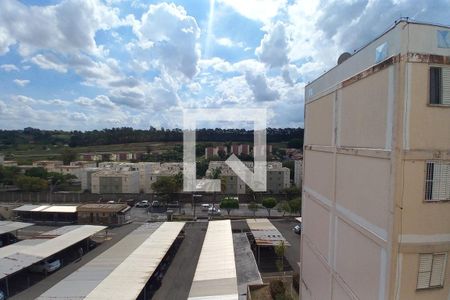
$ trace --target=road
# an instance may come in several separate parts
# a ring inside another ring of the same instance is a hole
[[[207,222],[189,222],[184,226],[185,234],[185,238],[181,244],[162,281],[162,285],[154,295],[152,299],[161,300],[168,300],[187,299],[193,279],[197,265],[206,232]]]
[[[286,248],[285,257],[295,272],[299,273],[299,266],[298,264],[300,260],[300,235],[294,233],[293,228],[296,225],[300,223],[293,219],[278,219],[276,220],[271,220],[272,224],[278,229],[285,238],[292,246]]]

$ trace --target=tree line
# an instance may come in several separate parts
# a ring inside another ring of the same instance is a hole
[[[72,147],[133,143],[146,142],[183,142],[183,132],[180,128],[170,129],[157,129],[151,126],[148,130],[138,129],[134,129],[130,127],[113,128],[100,130],[80,131],[42,130],[28,127],[22,130],[0,130],[0,148],[11,147],[29,143],[47,145],[67,144]],[[230,141],[239,142],[253,142],[253,130],[239,129],[220,129],[222,128],[208,129],[205,128],[196,130],[196,140],[202,142],[226,142]],[[267,128],[267,142],[271,143],[291,141],[293,139],[298,139],[296,145],[303,145],[303,128]]]

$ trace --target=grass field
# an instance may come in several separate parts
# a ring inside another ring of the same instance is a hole
[[[60,158],[60,153],[68,146],[58,145],[46,145],[26,144],[22,144],[13,149],[0,150],[0,152],[6,154],[6,159],[16,160],[23,164],[26,164],[34,160],[55,160]],[[133,151],[146,151],[149,146],[152,153],[161,153],[166,151],[173,150],[176,145],[182,145],[182,142],[145,142],[141,143],[136,143],[90,146],[69,148],[79,153],[96,152]],[[273,148],[286,148],[286,143],[273,143]],[[215,146],[225,144],[221,142],[210,142]],[[209,143],[209,142],[201,142],[204,143]]]

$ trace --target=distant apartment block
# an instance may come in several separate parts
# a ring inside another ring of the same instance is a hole
[[[249,155],[250,153],[250,146],[247,144],[232,144],[230,153],[238,156],[243,154],[245,155]]]
[[[92,174],[91,177],[91,192],[94,193],[108,194],[109,193],[139,193],[139,171],[128,171],[122,170],[118,171],[114,170],[109,170],[105,169]]]
[[[97,152],[95,153],[82,153],[79,155],[81,160],[86,161],[115,161],[117,162],[122,161],[141,160],[144,153],[142,152]]]
[[[360,299],[368,300],[425,299],[448,300],[450,292],[450,264],[448,260],[450,246],[450,28],[400,20],[395,26],[362,48],[335,67],[305,87],[305,133],[303,199],[302,204],[303,230],[301,240],[301,300]]]
[[[57,167],[64,165],[62,161],[54,160],[42,160],[40,161],[34,161],[32,164],[33,167],[41,167],[47,170],[54,169]]]
[[[218,157],[220,152],[222,152],[226,155],[228,154],[227,147],[225,146],[218,146],[216,147],[206,147],[205,150],[205,159],[209,159],[214,157]]]
[[[294,160],[294,185],[299,188],[303,187],[302,186],[303,168],[303,160]]]

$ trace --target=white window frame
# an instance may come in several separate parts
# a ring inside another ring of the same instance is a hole
[[[424,198],[425,202],[429,202],[450,201],[450,161],[440,160],[427,160],[425,163],[425,169],[424,192]],[[446,176],[442,174],[443,172],[441,168],[441,173],[436,180],[435,167],[436,164],[443,166],[447,166]],[[435,187],[437,184],[439,192],[437,197],[433,195],[433,190]],[[434,174],[431,176],[431,168]],[[442,192],[444,196],[441,195]]]
[[[444,284],[448,254],[447,252],[439,252],[435,253],[420,253],[418,257],[418,267],[416,289],[418,290],[422,290],[439,288],[443,288]],[[427,255],[431,255],[431,263],[429,269],[424,271],[420,271],[423,266],[421,266],[421,257]],[[435,264],[437,257],[443,255],[444,255],[444,260],[441,271],[440,269],[441,274],[438,275],[434,273],[437,266]],[[424,286],[419,286],[420,280],[421,275],[428,276],[428,285]],[[432,284],[431,282],[434,276],[439,276],[440,280],[438,284]],[[426,274],[429,273],[429,275]]]
[[[445,72],[449,77],[450,67],[446,65],[430,65],[429,68],[429,72],[431,72],[431,68],[437,68],[441,69],[441,78],[440,92],[441,94],[439,99],[440,103],[432,103],[432,99],[430,97],[430,92],[428,95],[428,105],[433,106],[450,107],[450,104],[448,99],[449,95],[448,96],[450,86],[450,82],[446,81],[445,80]],[[429,77],[428,81],[429,89],[430,91],[431,86],[431,82]]]

